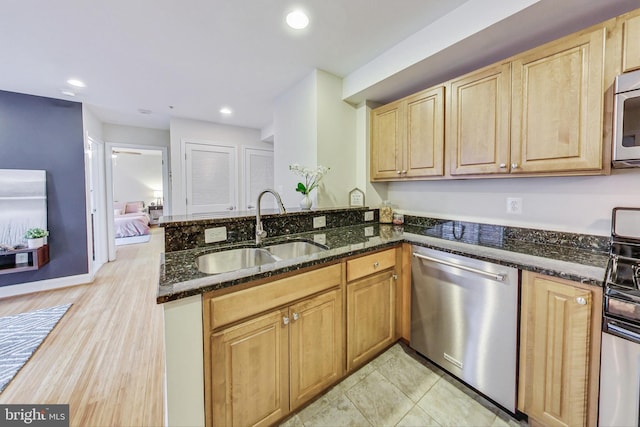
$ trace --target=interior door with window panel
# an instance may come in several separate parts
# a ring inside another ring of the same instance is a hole
[[[194,143],[185,143],[186,209],[187,214],[225,211],[237,209],[237,156],[235,147]]]

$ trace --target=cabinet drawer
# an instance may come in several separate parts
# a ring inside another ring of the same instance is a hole
[[[390,249],[347,261],[347,281],[351,281],[395,266],[396,256],[396,249]]]
[[[214,329],[283,305],[341,284],[341,263],[321,268],[243,290],[212,298],[208,301],[209,307],[210,329]]]

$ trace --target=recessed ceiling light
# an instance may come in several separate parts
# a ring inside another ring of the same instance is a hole
[[[295,10],[286,15],[286,21],[289,26],[294,29],[303,29],[307,27],[309,23],[309,19],[305,13],[299,10]]]
[[[224,107],[220,109],[219,112],[224,115],[230,115],[234,112],[228,107]]]
[[[138,109],[139,113],[143,114],[148,115],[152,113],[152,110],[140,108]]]
[[[76,79],[68,79],[67,82],[68,84],[73,86],[82,88],[86,87],[86,85],[83,81]]]
[[[62,90],[61,93],[66,96],[73,97],[77,96],[76,95],[75,92],[67,90]]]

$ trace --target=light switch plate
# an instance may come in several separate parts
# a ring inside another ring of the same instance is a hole
[[[320,216],[318,217],[314,217],[313,220],[313,228],[317,228],[326,227],[326,217],[324,216]]]
[[[227,240],[227,231],[226,227],[217,227],[213,228],[205,229],[205,243],[212,243],[219,242]]]
[[[373,221],[374,217],[374,212],[372,211],[368,211],[364,213],[364,221]]]

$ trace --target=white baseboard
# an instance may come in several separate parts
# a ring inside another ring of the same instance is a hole
[[[90,284],[93,280],[93,275],[88,273],[86,274],[71,276],[24,283],[0,287],[0,299],[15,296],[50,290],[84,284]]]

